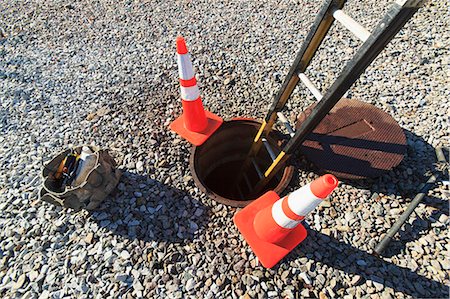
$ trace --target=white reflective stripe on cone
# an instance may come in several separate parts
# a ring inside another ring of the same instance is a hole
[[[181,92],[181,98],[186,101],[193,101],[197,100],[200,96],[199,87],[196,85],[191,87],[186,87],[180,86]]]
[[[190,55],[189,53],[185,54],[177,54],[177,59],[179,74],[179,78],[185,80],[187,80],[192,79],[195,75],[192,64],[191,60]]]
[[[288,207],[296,214],[302,216],[306,216],[320,204],[322,200],[314,195],[311,191],[310,186],[311,182],[303,187],[289,194],[288,201]]]
[[[282,207],[282,203],[284,199],[283,197],[273,204],[272,209],[272,216],[275,222],[280,226],[287,229],[292,229],[296,227],[300,221],[297,221],[287,217],[283,211]]]

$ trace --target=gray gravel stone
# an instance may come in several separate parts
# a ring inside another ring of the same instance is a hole
[[[299,276],[306,284],[311,285],[312,283],[312,282],[309,277],[306,273],[303,272],[299,274]]]
[[[21,274],[18,278],[16,282],[13,284],[12,288],[13,290],[17,290],[22,288],[26,282],[27,278],[25,274]]]
[[[261,298],[269,297],[362,298],[448,298],[449,242],[448,229],[448,186],[435,186],[416,209],[388,249],[386,257],[375,258],[369,254],[417,192],[427,173],[434,169],[434,147],[448,144],[448,62],[449,18],[445,1],[428,1],[351,88],[347,96],[370,103],[391,114],[405,131],[407,139],[407,155],[400,165],[376,179],[357,182],[343,181],[329,199],[304,220],[309,236],[272,270],[264,269],[234,225],[232,219],[237,210],[210,200],[194,183],[188,165],[191,145],[168,129],[171,122],[182,113],[174,45],[175,36],[182,34],[187,40],[205,108],[225,119],[240,116],[262,119],[288,71],[320,8],[321,1],[85,1],[6,1],[0,3],[0,233],[0,294],[2,298]],[[59,151],[78,144],[95,144],[110,150],[124,174],[118,186],[97,211],[74,213],[37,200],[42,163]],[[323,93],[331,84],[361,43],[337,23],[311,62],[306,74]],[[348,1],[343,10],[371,31],[393,1]],[[284,114],[292,120],[315,100],[308,90],[301,86],[292,93]],[[298,156],[295,177],[284,194],[303,185],[318,175]]]
[[[130,258],[131,256],[128,251],[124,250],[120,253],[120,257],[123,259],[125,259],[125,260]]]

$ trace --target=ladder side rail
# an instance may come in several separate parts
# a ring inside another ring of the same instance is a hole
[[[309,65],[317,50],[336,19],[332,15],[332,11],[342,8],[347,0],[327,0],[324,4],[318,14],[309,32],[288,73],[269,110],[264,120],[267,125],[265,126],[264,131],[269,133],[276,119],[276,113],[282,110],[297,84],[299,80],[298,73],[303,73]]]
[[[264,174],[264,178],[257,183],[252,193],[256,194],[261,191],[264,187],[280,169],[294,151],[304,142],[306,138],[316,127],[320,122],[335,105],[350,87],[359,77],[404,25],[414,14],[423,3],[425,1],[415,0],[397,0],[378,24],[372,34],[356,53],[352,60],[349,61],[340,75],[323,96],[323,98],[314,108],[306,120],[301,124],[293,138],[289,141],[276,159]]]
[[[306,138],[341,98],[345,93],[353,84],[386,46],[390,41],[419,8],[403,6],[396,3],[378,24],[372,35],[368,39],[360,48],[355,55],[347,64],[342,72],[332,85],[326,92],[321,100],[312,111],[311,115],[305,120],[297,130],[296,135],[289,141],[285,147],[285,153],[290,154],[303,143]]]
[[[304,72],[311,61],[313,57],[329,30],[335,20],[332,14],[332,10],[342,8],[347,0],[327,0],[320,10],[303,44],[301,49],[298,53],[294,62],[280,89],[275,97],[270,109],[256,135],[245,160],[239,172],[233,185],[240,184],[242,177],[242,173],[246,172],[251,163],[250,158],[256,156],[260,150],[262,145],[261,137],[264,133],[265,137],[272,129],[277,117],[276,113],[282,110],[297,84],[299,80],[297,73]]]

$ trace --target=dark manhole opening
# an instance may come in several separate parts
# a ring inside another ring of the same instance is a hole
[[[238,192],[234,185],[237,175],[240,170],[255,136],[261,124],[253,120],[233,120],[224,123],[203,145],[193,148],[190,159],[190,166],[196,185],[211,198],[225,204],[238,207],[243,207],[266,192],[270,190],[280,193],[286,188],[293,174],[293,166],[288,166],[280,171],[278,175],[273,178],[262,192],[252,197],[250,186],[254,187],[259,180],[258,174],[251,164],[247,173],[248,183],[243,179],[240,185],[241,194]],[[263,147],[255,160],[263,173],[270,165],[272,161]],[[278,143],[283,137],[278,132],[275,131],[267,138],[276,153],[280,151]]]

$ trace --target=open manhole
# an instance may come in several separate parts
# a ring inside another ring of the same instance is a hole
[[[331,173],[340,178],[351,179],[374,178],[392,169],[401,162],[406,152],[406,138],[402,128],[398,124],[392,116],[371,104],[352,99],[342,98],[307,138],[300,148],[300,152],[324,172]],[[315,103],[298,116],[297,127],[302,123],[311,112],[315,105]]]
[[[279,194],[287,187],[293,175],[294,167],[288,165],[275,176],[261,193],[251,197],[250,195],[251,191],[243,180],[240,185],[241,194],[238,193],[234,185],[237,175],[240,170],[256,134],[261,125],[260,123],[254,120],[244,119],[237,119],[224,122],[220,128],[202,145],[193,147],[190,158],[190,168],[195,182],[202,192],[206,193],[209,197],[221,203],[237,207],[243,207],[266,192],[272,190]],[[272,161],[267,152],[262,148],[256,159],[257,164],[263,171],[269,167]],[[280,152],[279,142],[283,139],[279,132],[273,131],[267,138],[275,152]],[[250,166],[247,175],[250,185],[255,186],[259,179],[256,171],[253,166]]]

